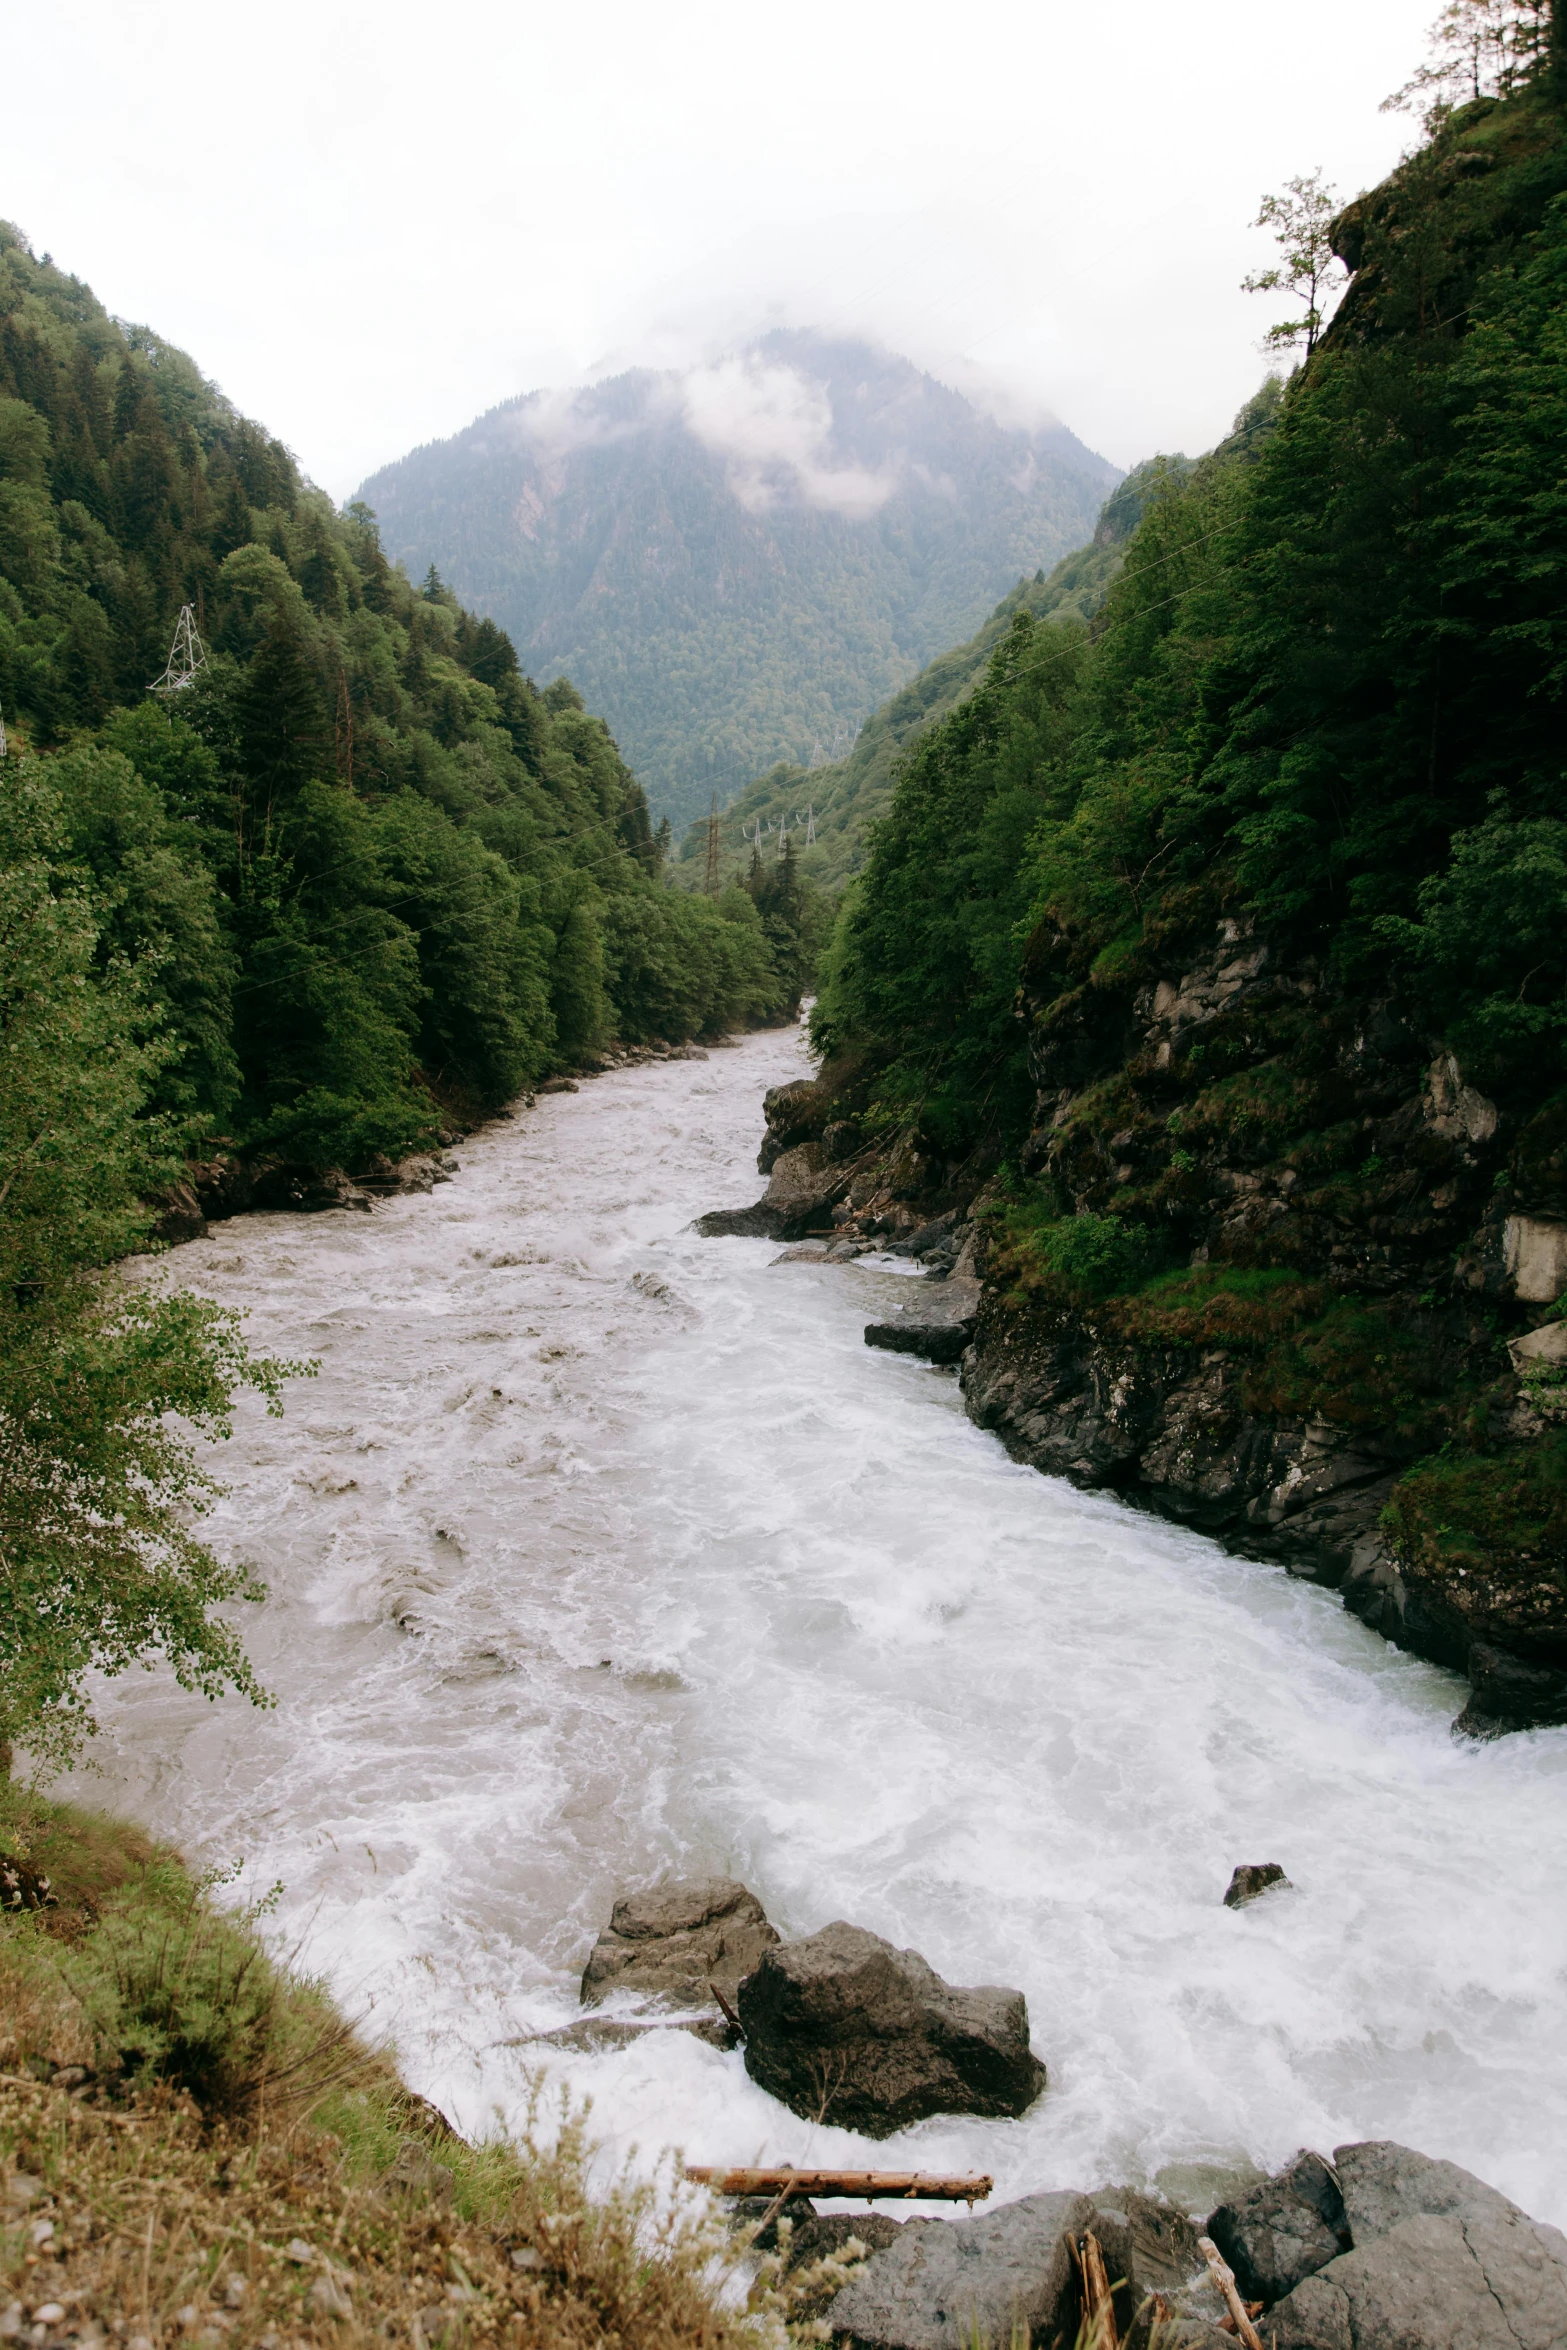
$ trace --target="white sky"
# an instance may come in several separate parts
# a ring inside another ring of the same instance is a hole
[[[178,343],[339,498],[372,469],[514,393],[641,361],[688,361],[771,322],[866,331],[968,389],[987,388],[1021,414],[1054,413],[1115,462],[1212,443],[1265,371],[1256,342],[1273,311],[1236,287],[1272,250],[1251,222],[1262,192],[1320,164],[1347,196],[1385,173],[1412,132],[1377,104],[1419,61],[1437,0],[1137,0],[1071,8],[1061,0],[808,0],[746,9],[732,0],[609,0],[569,10],[489,0],[217,0],[185,9],[168,0],[11,0],[3,15],[7,89],[0,208],[110,307]]]

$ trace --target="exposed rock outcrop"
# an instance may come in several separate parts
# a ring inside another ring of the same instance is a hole
[[[1338,2148],[1335,2166],[1352,2247],[1294,2285],[1268,2312],[1267,2337],[1284,2350],[1465,2350],[1554,2350],[1567,2340],[1567,2237],[1533,2220],[1493,2189],[1459,2167],[1384,2141]]]
[[[771,1947],[740,1987],[738,2012],[746,2038],[746,2067],[752,2078],[797,2113],[880,2138],[936,2112],[1017,2116],[1045,2087],[1046,2069],[1030,2050],[1026,2004],[1021,1993],[996,1987],[960,1988],[946,1984],[922,1958],[862,1929],[838,1921],[805,1940]]]
[[[918,1284],[921,1294],[912,1301],[904,1314],[865,1327],[865,1344],[888,1351],[911,1354],[940,1365],[957,1364],[975,1336],[980,1300],[980,1283],[970,1278]]]
[[[1152,2293],[1176,2291],[1200,2264],[1194,2232],[1180,2214],[1141,2195],[1109,2189],[1093,2195],[1066,2191],[1033,2195],[966,2222],[910,2221],[889,2248],[876,2254],[831,2304],[830,2325],[860,2350],[969,2350],[972,2343],[1069,2345],[1079,2337],[1082,2314],[1076,2247],[1092,2231],[1102,2250],[1121,2342],[1146,2342]],[[1216,2349],[1231,2338],[1179,2317],[1160,2323],[1157,2340],[1169,2350]]]
[[[1310,2151],[1213,2213],[1203,2227],[1232,2267],[1242,2300],[1265,2311],[1258,2330],[1276,2350],[1560,2350],[1567,2341],[1567,2240],[1458,2167],[1386,2141],[1338,2147],[1332,2164]],[[1092,2232],[1113,2285],[1117,2333],[1129,2350],[1233,2350],[1235,2331],[1219,2328],[1224,2307],[1199,2250],[1195,2226],[1169,2205],[1132,2189],[1038,2193],[963,2222],[911,2219],[865,2263],[827,2307],[834,2338],[858,2350],[967,2350],[975,2340],[1061,2350],[1080,2338],[1084,2314],[1079,2251]]]
[[[799,1239],[814,1229],[831,1229],[831,1211],[847,1190],[850,1176],[829,1158],[820,1142],[806,1140],[773,1157],[767,1192],[750,1208],[714,1211],[698,1219],[697,1230],[706,1237],[738,1236],[768,1238],[783,1241]]]
[[[663,1995],[706,2008],[717,1990],[733,2009],[742,1979],[753,1971],[779,1939],[755,1896],[735,1880],[702,1879],[678,1881],[620,1898],[588,1958],[580,1989],[584,2005],[597,2004],[614,1990]]]
[[[1037,1095],[1033,1129],[1019,1152],[1032,1222],[1015,1231],[983,1147],[959,1165],[930,1156],[913,1137],[863,1144],[861,1075],[847,1065],[769,1096],[763,1163],[793,1183],[810,1176],[845,1245],[906,1249],[937,1275],[908,1312],[871,1326],[869,1344],[960,1362],[965,1408],[1020,1460],[1088,1487],[1104,1488],[1328,1586],[1381,1635],[1470,1678],[1460,1728],[1477,1735],[1567,1720],[1567,1518],[1545,1456],[1567,1426],[1567,1127],[1567,1093],[1493,1099],[1397,999],[1360,994],[1238,913],[1129,961],[1130,977],[1060,987],[1071,944],[1042,930],[1026,955],[1020,1004]],[[1081,1216],[1099,1236],[1142,1235],[1120,1278],[1059,1274],[1029,1235]],[[942,1277],[981,1279],[978,1311],[937,1306]],[[805,1231],[809,1216],[786,1220],[783,1197],[753,1229]]]

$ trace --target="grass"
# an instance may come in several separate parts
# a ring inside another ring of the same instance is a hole
[[[1567,1431],[1554,1431],[1532,1446],[1492,1454],[1454,1450],[1418,1464],[1394,1489],[1383,1520],[1399,1554],[1428,1568],[1439,1564],[1444,1573],[1482,1574],[1488,1579],[1520,1580],[1532,1588],[1567,1578]]]
[[[221,1911],[172,1855],[117,1822],[0,1787],[0,1851],[53,1886],[49,1907],[0,1911],[0,2335],[30,2328],[39,2342],[153,2350],[182,2339],[212,2350],[293,2350],[394,2339],[451,2350],[494,2342],[515,2350],[765,2350],[826,2335],[799,2312],[827,2280],[823,2264],[786,2275],[780,2254],[736,2266],[743,2244],[702,2200],[670,2194],[670,2177],[589,2193],[593,2149],[581,2113],[535,2114],[520,2138],[468,2145],[402,2083],[390,2058],[360,2041],[321,1988],[280,1968],[261,1945],[258,1911]]]

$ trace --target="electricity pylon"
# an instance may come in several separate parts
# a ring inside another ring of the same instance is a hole
[[[147,691],[168,694],[183,690],[192,685],[199,671],[206,666],[205,650],[196,628],[192,607],[188,604],[181,607],[165,672],[148,687]]]

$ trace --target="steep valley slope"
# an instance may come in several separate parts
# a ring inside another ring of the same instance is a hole
[[[1559,61],[1515,91],[1463,107],[1333,231],[1353,278],[1336,321],[1259,436],[1241,436],[1152,498],[1096,620],[1016,612],[980,683],[908,750],[826,960],[815,1023],[822,1073],[769,1101],[768,1194],[738,1225],[841,1253],[889,1241],[945,1276],[891,1342],[961,1365],[966,1408],[1025,1462],[1157,1509],[1330,1586],[1385,1636],[1470,1676],[1463,1728],[1478,1734],[1567,1720],[1567,834],[1562,797],[1559,479],[1566,424],[1561,327],[1567,176]]]

